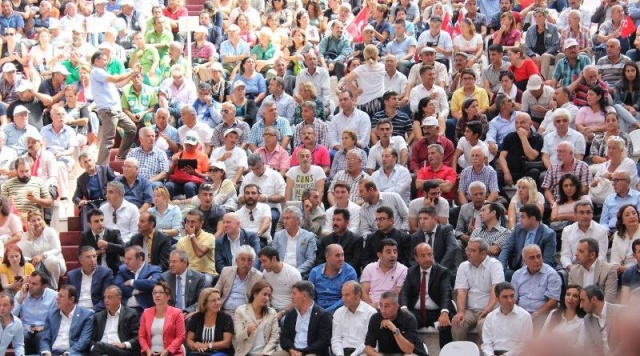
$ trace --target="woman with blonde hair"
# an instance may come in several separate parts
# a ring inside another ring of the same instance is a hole
[[[517,188],[517,192],[511,200],[508,210],[508,227],[511,231],[515,228],[516,224],[520,222],[520,208],[526,204],[535,204],[540,209],[541,213],[544,213],[544,196],[537,189],[536,181],[529,177],[523,177],[517,181],[516,186]]]
[[[370,44],[365,47],[363,53],[365,61],[359,66],[346,76],[345,82],[349,91],[357,98],[356,104],[359,109],[365,112],[371,117],[377,112],[383,109],[383,102],[382,97],[385,91],[384,87],[385,65],[379,62],[379,53],[376,45]]]
[[[66,273],[67,269],[62,253],[60,240],[56,230],[46,225],[41,211],[37,210],[33,210],[28,213],[27,217],[28,227],[28,231],[24,233],[18,245],[22,250],[24,258],[32,264],[38,269],[44,267],[51,278],[51,288],[57,290],[60,277]]]
[[[590,185],[591,189],[598,188],[599,193],[590,192],[591,199],[599,204],[603,203],[605,197],[614,192],[611,181],[614,173],[627,171],[629,175],[631,187],[636,187],[638,180],[638,175],[636,165],[633,159],[629,158],[627,152],[627,148],[625,140],[619,136],[609,136],[607,140],[607,157],[609,158],[606,162],[599,164],[594,175],[594,178]]]
[[[180,232],[182,221],[182,215],[179,207],[170,203],[170,194],[168,190],[165,186],[159,186],[153,189],[153,199],[154,207],[149,208],[148,212],[156,216],[156,229],[172,238],[172,244],[176,243]]]
[[[637,265],[632,249],[632,242],[640,238],[640,234],[639,223],[640,215],[636,206],[632,204],[627,204],[620,208],[617,215],[616,230],[614,234],[611,249],[611,253],[609,262],[617,267],[617,271],[620,276],[628,267]]]
[[[488,66],[487,57],[483,55],[484,42],[481,35],[476,32],[475,26],[472,20],[468,18],[464,18],[459,24],[461,33],[453,39],[454,53],[464,52],[468,57],[467,67],[473,69],[476,74],[476,78],[482,78],[482,69]]]
[[[299,93],[293,96],[294,99],[298,105],[295,108],[293,125],[297,125],[298,123],[302,122],[301,105],[306,101],[313,101],[316,105],[316,117],[322,121],[327,121],[327,114],[325,111],[324,103],[320,97],[318,97],[316,88],[314,84],[309,81],[300,83]]]
[[[217,356],[228,355],[234,355],[234,350],[232,344],[232,340],[234,332],[233,321],[229,315],[221,311],[222,303],[221,292],[215,288],[206,288],[199,294],[197,312],[190,317],[187,329],[186,346],[189,353],[204,353]]]
[[[280,331],[278,323],[277,313],[270,305],[270,300],[272,292],[271,286],[265,280],[260,280],[253,285],[249,294],[248,299],[249,303],[238,307],[233,317],[235,331],[236,351],[235,355],[239,356],[244,355],[272,355],[279,347],[279,335]]]

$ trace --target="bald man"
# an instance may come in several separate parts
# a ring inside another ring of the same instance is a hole
[[[215,254],[216,271],[220,274],[224,267],[235,265],[236,257],[236,252],[241,245],[250,245],[258,255],[261,249],[258,235],[254,232],[246,231],[240,227],[240,221],[239,217],[235,212],[224,214],[222,222],[224,234],[220,238],[216,239]],[[254,267],[259,268],[259,260],[254,258]]]
[[[344,257],[344,251],[341,245],[337,244],[330,244],[325,248],[324,253],[326,262],[315,267],[311,270],[308,280],[314,284],[316,290],[315,301],[321,307],[330,312],[334,312],[339,308],[344,305],[342,298],[342,285],[349,281],[357,281],[358,277],[354,268],[345,262]]]
[[[606,55],[598,60],[597,63],[598,70],[601,75],[603,80],[611,87],[615,85],[618,81],[622,79],[624,64],[631,62],[631,59],[625,55],[621,54],[621,44],[618,38],[611,38],[606,41]]]
[[[568,142],[562,142],[558,144],[556,151],[558,163],[552,165],[548,170],[541,187],[544,192],[545,198],[550,205],[554,204],[559,196],[560,180],[565,173],[570,173],[576,176],[582,185],[582,194],[587,194],[592,178],[588,165],[583,161],[579,160],[575,157],[573,145]]]

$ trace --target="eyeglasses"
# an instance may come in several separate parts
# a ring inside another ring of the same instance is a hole
[[[264,132],[263,137],[276,136],[275,134],[269,133],[265,133]]]
[[[249,214],[249,220],[252,222],[254,222],[255,219],[254,218],[253,212],[250,209]]]
[[[6,36],[13,36],[16,34],[14,33],[6,33]]]
[[[227,114],[233,112],[230,110],[224,109],[222,110],[221,111],[222,114]]]
[[[612,183],[614,183],[623,182],[623,181],[625,182],[630,180],[627,179],[613,178],[611,179]]]
[[[112,215],[112,219],[114,224],[117,224],[117,211],[114,211]]]

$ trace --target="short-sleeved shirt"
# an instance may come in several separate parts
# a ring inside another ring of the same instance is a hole
[[[392,331],[388,329],[380,327],[383,318],[380,312],[371,316],[369,321],[368,328],[365,339],[365,345],[376,348],[381,353],[385,355],[395,355],[406,354],[399,346]],[[427,354],[421,341],[419,340],[417,330],[417,321],[414,315],[410,311],[399,309],[396,318],[392,321],[399,330],[403,337],[411,343],[415,345],[411,354],[419,356],[426,356]]]
[[[446,165],[442,165],[439,170],[434,172],[431,166],[427,165],[419,170],[417,174],[417,179],[423,180],[434,179],[441,179],[451,183],[455,186],[457,180],[457,176],[456,171],[452,168]],[[453,188],[450,192],[446,193],[442,193],[442,197],[446,199],[451,201],[454,197]],[[424,192],[420,191],[418,195],[420,197],[424,197]]]
[[[208,62],[211,57],[217,58],[218,56],[215,46],[211,42],[205,41],[202,47],[198,47],[195,42],[191,45],[192,63],[196,64],[200,64]],[[187,56],[186,50],[184,56]]]
[[[214,260],[215,252],[215,236],[202,230],[201,230],[199,235],[195,237],[197,243],[202,247],[209,247],[210,251],[201,257],[197,256],[194,250],[189,236],[185,236],[178,241],[175,249],[187,252],[189,259],[189,264],[190,268],[196,271],[213,275],[217,275],[215,268],[215,258]]]
[[[401,287],[404,283],[407,273],[407,267],[397,261],[393,267],[385,273],[380,267],[380,260],[367,265],[363,271],[360,280],[361,283],[370,283],[369,294],[373,303],[378,303],[383,293],[390,290],[394,290]]]
[[[464,289],[468,291],[467,298],[467,309],[474,311],[479,311],[485,309],[489,302],[490,296],[493,292],[491,286],[504,281],[504,272],[501,263],[493,257],[487,256],[483,262],[477,267],[473,266],[468,260],[464,262],[458,267],[454,289]]]
[[[257,146],[263,146],[264,142],[263,133],[267,126],[265,125],[264,121],[258,121],[252,128],[249,137],[248,143],[253,144]],[[272,126],[276,129],[277,133],[277,139],[279,143],[282,140],[284,136],[292,136],[291,126],[288,120],[282,117],[278,117]]]
[[[398,58],[405,57],[408,53],[410,46],[416,47],[417,43],[416,39],[412,36],[406,36],[405,34],[405,38],[399,42],[396,40],[391,41],[387,44],[386,48],[389,54],[392,54]]]
[[[154,31],[150,31],[146,34],[144,39],[145,43],[153,45],[160,44],[166,45],[157,50],[160,59],[168,53],[168,47],[170,43],[173,39],[172,33],[164,30],[158,35],[154,29]]]
[[[510,171],[515,172],[524,172],[524,162],[530,160],[526,157],[521,140],[516,132],[510,132],[504,139],[501,148],[502,151],[507,151],[506,161]],[[541,155],[544,142],[543,137],[537,133],[532,129],[531,133],[527,140],[532,149],[538,151],[539,154],[537,158],[538,160]]]
[[[413,126],[411,118],[404,111],[397,110],[395,115],[391,118],[384,109],[375,113],[371,119],[371,124],[372,128],[376,126],[377,122],[382,119],[387,119],[391,120],[392,125],[393,129],[392,134],[394,136],[400,136],[406,138],[408,134],[412,133]]]
[[[150,86],[143,84],[139,93],[134,89],[133,84],[131,84],[124,88],[121,98],[121,105],[123,109],[128,109],[134,114],[145,111],[157,104],[158,100],[157,95],[157,91]]]
[[[141,146],[129,151],[127,158],[134,158],[138,160],[139,164],[139,174],[146,179],[150,179],[163,172],[169,172],[169,161],[165,152],[158,148],[154,148],[149,152],[144,151]]]
[[[468,188],[471,183],[475,181],[480,181],[484,183],[487,188],[488,192],[495,192],[499,190],[497,182],[497,174],[494,168],[485,164],[479,172],[475,171],[473,166],[470,166],[464,169],[460,175],[460,180],[458,188],[458,192],[468,192]]]
[[[580,77],[582,71],[586,66],[591,64],[590,58],[586,55],[580,53],[576,59],[576,63],[573,67],[570,65],[567,57],[560,59],[556,64],[555,69],[553,75],[553,79],[557,80],[559,84],[563,86],[567,86],[574,82],[578,78]]]
[[[11,12],[13,13],[8,17],[3,14],[0,14],[0,34],[5,37],[7,28],[17,28],[24,29],[25,25],[22,16],[15,12]]]
[[[559,186],[561,177],[565,174],[563,171],[560,163],[556,164],[553,164],[547,172],[541,187],[545,189],[551,189],[554,196],[557,197],[559,194]],[[574,159],[573,167],[571,171],[566,173],[572,173],[579,179],[583,187],[589,186],[592,180],[592,176],[589,170],[589,166],[585,162]]]
[[[159,64],[160,57],[158,51],[155,47],[149,46],[145,46],[144,50],[136,49],[131,56],[138,55],[138,61],[142,68],[142,73],[148,73],[153,64]],[[141,52],[141,54],[137,54]]]
[[[108,73],[103,68],[93,67],[90,76],[91,88],[95,104],[97,109],[121,109],[121,104],[120,97],[114,83],[107,82]]]

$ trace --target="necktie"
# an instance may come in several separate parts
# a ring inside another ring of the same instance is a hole
[[[426,309],[426,294],[427,286],[426,279],[427,271],[422,271],[422,274],[420,288],[420,316],[421,322],[425,323],[427,318]]]
[[[525,241],[525,246],[527,246],[533,244],[534,244],[535,236],[533,233],[534,232],[528,232],[526,242]]]
[[[184,308],[183,297],[183,293],[182,280],[181,276],[177,276],[176,295],[176,308],[183,310]]]
[[[152,247],[153,239],[150,237],[148,237],[147,240],[148,258],[149,263],[152,263]]]
[[[432,248],[433,246],[433,232],[427,232],[428,236],[427,242]]]

